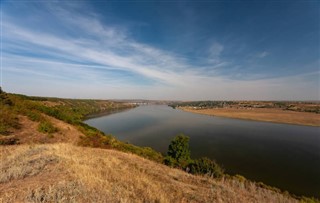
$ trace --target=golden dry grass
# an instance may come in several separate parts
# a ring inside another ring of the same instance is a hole
[[[50,134],[44,133],[38,131],[39,122],[31,121],[28,117],[24,116],[18,116],[20,125],[19,129],[13,129],[10,136],[4,136],[0,135],[0,140],[7,140],[13,138],[17,139],[17,142],[21,144],[31,144],[54,143],[63,142],[74,143],[78,143],[81,136],[84,136],[75,126],[49,116],[43,115],[46,119],[52,123],[58,130],[58,131]]]
[[[0,173],[0,202],[124,202],[297,202],[297,200],[276,192],[258,187],[252,182],[229,179],[216,180],[209,177],[195,176],[142,158],[134,155],[111,150],[77,147],[70,144],[47,144],[39,145],[0,146]]]
[[[194,109],[190,107],[180,107],[180,109],[189,112],[208,115],[226,117],[232,118],[252,120],[272,122],[280,123],[293,124],[301,125],[316,126],[320,126],[320,114],[304,112],[287,111],[279,109],[274,109],[256,108],[248,109],[226,108],[200,109]]]

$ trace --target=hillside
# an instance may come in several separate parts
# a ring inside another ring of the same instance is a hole
[[[208,177],[195,176],[145,159],[135,155],[112,150],[78,147],[71,144],[44,144],[36,145],[1,146],[1,156],[0,195],[2,202],[298,202],[295,199],[257,186],[251,182],[225,178],[218,180]]]
[[[92,113],[102,112],[107,109],[112,110],[131,108],[130,104],[117,102],[88,100],[75,100],[51,98],[38,98],[2,93],[0,99],[0,172],[0,202],[297,202],[298,200],[288,194],[260,183],[251,182],[240,176],[230,176],[226,175],[219,179],[206,176],[197,176],[163,165],[163,155],[147,147],[140,147],[121,142],[110,135],[106,135],[94,128],[82,123],[82,119]]]

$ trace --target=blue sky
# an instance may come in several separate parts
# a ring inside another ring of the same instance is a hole
[[[320,100],[320,1],[135,1],[1,1],[2,26],[2,86],[5,91],[32,95],[77,98],[130,99],[136,98],[149,99],[201,100],[207,99],[220,100]]]

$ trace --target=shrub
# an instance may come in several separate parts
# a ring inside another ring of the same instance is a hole
[[[9,107],[2,105],[0,105],[1,110],[0,111],[0,134],[6,135],[9,134],[9,130],[13,128],[17,129],[21,127],[20,126],[17,116]]]
[[[188,165],[188,166],[190,170],[190,173],[195,174],[206,174],[212,176],[216,178],[219,178],[223,176],[224,171],[215,161],[205,157],[201,158],[193,161],[194,162]]]
[[[171,142],[169,146],[165,163],[174,166],[184,168],[191,162],[189,146],[189,137],[182,134],[178,135],[171,141]]]
[[[166,156],[164,159],[164,164],[171,167],[175,167],[177,164],[176,160],[172,157],[170,156]]]
[[[40,123],[38,127],[38,130],[39,132],[48,133],[50,134],[51,133],[57,132],[58,130],[51,122],[47,121],[44,121],[40,122]]]

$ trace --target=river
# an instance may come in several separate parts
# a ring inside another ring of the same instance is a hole
[[[271,185],[298,195],[312,196],[320,198],[320,127],[315,127],[281,124],[216,117],[196,114],[186,112],[163,105],[144,105],[136,108],[109,115],[91,119],[84,121],[88,124],[97,128],[105,133],[114,135],[117,139],[140,146],[148,146],[160,152],[165,153],[172,138],[176,135],[180,133],[190,136],[190,141],[191,157],[196,158],[204,156],[214,159],[225,168],[226,172],[230,174],[240,174],[251,180],[260,181],[266,184]]]

